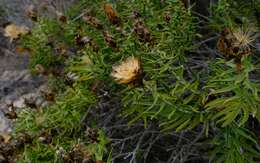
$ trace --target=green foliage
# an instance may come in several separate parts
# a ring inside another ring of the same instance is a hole
[[[39,64],[43,66],[46,70],[53,66],[62,62],[63,61],[62,56],[56,55],[58,56],[55,55],[52,43],[52,39],[56,39],[55,35],[61,35],[60,27],[58,22],[54,20],[42,18],[36,25],[31,32],[31,34],[23,37],[21,41],[21,45],[22,44],[24,48],[29,49],[31,52],[30,67],[33,72],[35,67],[35,66]]]
[[[38,131],[43,128],[52,128],[54,127],[60,131],[61,136],[65,135],[73,129],[78,126],[80,131],[80,122],[82,115],[86,110],[89,105],[95,103],[95,99],[93,95],[89,91],[87,87],[80,86],[76,85],[75,88],[70,88],[61,96],[61,100],[58,100],[56,105],[52,106],[52,108],[48,109],[43,108],[38,112],[30,111],[26,109],[21,111],[20,116],[29,118],[27,119],[19,119],[23,122],[17,122],[17,129],[21,131],[25,129],[29,131],[34,133]],[[32,127],[32,121],[36,123]],[[26,115],[30,113],[30,116]],[[63,130],[67,128],[69,130]],[[29,126],[26,125],[29,124]]]
[[[161,125],[163,128],[168,130],[174,128],[178,131],[185,129],[191,129],[198,125],[202,120],[202,115],[200,109],[201,105],[197,95],[199,96],[198,86],[198,82],[190,83],[184,80],[182,76],[183,74],[183,67],[178,68],[180,69],[176,69],[176,73],[173,72],[173,76],[180,77],[175,81],[177,82],[167,89],[169,92],[164,91],[159,89],[156,82],[148,81],[144,81],[144,88],[125,90],[125,95],[123,99],[126,108],[131,108],[126,110],[125,114],[131,114],[135,113],[137,114],[136,118],[131,121],[130,124],[142,118],[144,119],[149,118],[154,119],[154,118],[158,119],[162,121]]]
[[[258,22],[259,24],[258,12],[260,8],[260,4],[258,0],[250,0],[245,3],[245,1],[243,0],[235,0],[237,1],[231,0],[219,0],[216,4],[212,6],[211,11],[211,17],[209,25],[210,27],[219,31],[223,30],[223,28],[228,27],[232,27],[236,25],[237,24],[241,25],[242,24],[249,26],[248,24],[254,24]]]
[[[253,133],[244,128],[239,127],[233,124],[229,127],[227,127],[219,131],[219,134],[214,137],[211,143],[214,147],[215,148],[211,151],[212,155],[212,159],[211,162],[215,162],[219,163],[223,162],[228,163],[233,163],[233,162],[237,163],[254,162],[253,158],[256,157],[260,157],[260,152],[256,149],[255,144],[257,144],[256,139],[256,138]]]
[[[214,96],[218,98],[211,101],[206,104],[207,111],[211,112],[213,110],[217,110],[213,117],[214,120],[217,119],[217,123],[221,123],[223,128],[236,120],[240,126],[247,122],[250,115],[256,117],[259,113],[260,102],[260,98],[258,94],[259,88],[259,82],[251,81],[249,77],[249,73],[255,70],[255,68],[251,63],[249,58],[243,58],[243,65],[244,69],[241,73],[237,73],[235,69],[235,65],[231,62],[227,63],[227,67],[218,67],[216,72],[220,74],[215,74],[215,77],[211,78],[205,88],[209,88],[211,91],[207,98]],[[218,62],[217,65],[226,64],[222,61]]]
[[[193,103],[197,100],[194,94],[199,94],[198,88],[198,81],[191,84],[184,79],[183,75],[185,59],[184,54],[185,51],[193,48],[191,44],[195,34],[194,32],[195,28],[194,19],[189,11],[184,9],[180,1],[168,2],[158,10],[155,2],[140,2],[136,3],[131,3],[119,2],[116,7],[120,14],[120,8],[124,7],[124,16],[129,18],[132,14],[132,7],[140,8],[140,14],[149,17],[144,20],[155,39],[156,45],[152,47],[141,43],[134,37],[132,33],[128,33],[124,38],[117,33],[115,33],[116,38],[120,40],[119,52],[114,52],[103,44],[100,45],[100,50],[99,54],[93,53],[90,47],[85,50],[82,55],[86,58],[90,59],[91,64],[87,65],[82,65],[82,60],[77,62],[69,69],[81,75],[81,80],[88,80],[95,79],[106,81],[117,92],[118,90],[123,98],[124,108],[129,108],[124,111],[124,114],[128,115],[133,113],[139,115],[129,123],[130,124],[140,119],[155,118],[163,121],[162,126],[167,129],[174,128],[182,129],[187,128],[191,129],[201,122],[200,107],[199,103],[194,104],[194,106],[188,105]],[[138,88],[126,87],[119,91],[118,88],[118,84],[111,82],[111,78],[109,75],[111,72],[111,66],[123,58],[134,55],[140,57],[147,77],[144,82],[144,87]],[[123,29],[127,31],[133,29],[133,20],[127,20]],[[172,13],[170,23],[165,22],[163,17],[166,11]],[[86,29],[91,33],[100,33],[91,27]],[[96,35],[95,40],[103,40],[103,35]],[[105,17],[103,12],[100,17],[97,12],[96,15],[100,20]],[[158,24],[162,26],[163,30],[158,29]],[[187,97],[183,94],[190,91]],[[111,26],[111,31],[115,30]],[[179,100],[184,98],[186,100]]]
[[[48,145],[41,143],[37,141],[32,143],[34,144],[33,146],[30,144],[25,146],[24,151],[22,156],[20,156],[24,159],[17,161],[23,163],[21,162],[27,161],[27,162],[31,161],[38,162],[36,161],[47,162],[51,162],[50,159],[55,160],[54,158],[55,148],[51,147]]]
[[[23,38],[22,42],[25,48],[30,49],[32,53],[31,62],[31,69],[38,64],[43,65],[47,70],[60,63],[65,64],[65,72],[75,72],[79,77],[73,86],[66,86],[62,77],[51,76],[49,80],[54,90],[61,93],[55,105],[48,108],[40,108],[37,112],[29,109],[22,110],[16,123],[16,132],[27,131],[35,137],[43,128],[50,133],[54,131],[59,134],[55,135],[52,143],[47,145],[35,140],[31,145],[27,145],[21,159],[28,161],[46,161],[48,157],[54,160],[59,160],[55,152],[58,146],[68,150],[78,143],[76,139],[83,138],[82,129],[82,119],[87,113],[87,108],[94,105],[98,102],[94,95],[105,87],[111,94],[112,98],[116,97],[118,105],[122,107],[122,111],[118,118],[130,118],[129,126],[141,120],[147,128],[148,123],[154,122],[158,124],[162,132],[171,130],[180,131],[190,130],[203,125],[208,136],[213,128],[217,128],[219,134],[213,135],[211,143],[213,150],[211,154],[213,161],[226,162],[247,162],[259,157],[259,152],[254,148],[258,143],[252,132],[245,128],[250,118],[257,118],[260,122],[260,99],[259,95],[260,85],[259,80],[252,80],[250,75],[260,69],[258,65],[253,65],[252,56],[242,57],[241,71],[237,71],[233,60],[229,61],[217,58],[204,61],[207,69],[200,72],[196,69],[188,70],[191,62],[188,57],[197,57],[192,54],[187,55],[188,51],[196,49],[193,42],[197,33],[197,20],[190,9],[186,9],[181,0],[175,0],[160,2],[156,0],[135,0],[128,2],[119,0],[113,4],[123,22],[121,26],[117,27],[110,22],[104,12],[103,5],[107,2],[95,0],[89,1],[83,0],[67,13],[67,22],[63,23],[53,19],[41,19],[36,25],[31,34]],[[237,15],[243,14],[246,18],[241,20],[243,25],[249,22],[248,6],[244,6],[240,13],[233,8],[240,5],[240,1],[221,0],[211,9],[212,13],[209,24],[210,28],[220,31],[225,27],[236,27],[239,23],[234,22]],[[119,63],[130,56],[140,58],[144,74],[140,85],[125,85],[116,83],[110,75],[114,65]],[[106,146],[109,142],[104,132],[100,130],[97,144],[83,142],[93,154],[96,160],[102,160],[107,153]],[[133,32],[136,21],[142,21],[152,40],[143,43]],[[100,30],[95,28],[81,19],[83,9],[88,9],[101,23],[104,29]],[[58,43],[77,50],[72,57],[60,55],[55,55],[55,48]],[[111,47],[104,39],[103,30],[109,31],[117,44],[117,48]],[[78,45],[74,36],[91,37],[92,44]],[[169,14],[170,20],[165,20],[165,14]],[[134,18],[133,14],[135,10],[138,18]],[[98,50],[92,47],[97,44]]]
[[[231,25],[232,17],[230,17],[231,12],[230,9],[230,5],[229,0],[219,0],[216,5],[212,6],[211,11],[212,17],[213,18],[209,20],[211,21],[209,25],[211,28],[216,29],[220,31],[225,27],[229,26]]]
[[[56,93],[57,94],[62,94],[65,90],[66,92],[67,87],[66,82],[65,83],[64,78],[58,76],[50,75],[49,74],[48,81],[48,85],[51,91]]]
[[[103,131],[99,130],[98,135],[99,135],[98,140],[99,143],[94,144],[90,144],[88,147],[90,151],[94,154],[95,158],[95,160],[103,160],[105,155],[107,152],[106,146],[109,142],[108,138],[105,135]]]
[[[86,111],[89,106],[95,104],[95,98],[91,92],[89,92],[88,88],[81,85],[76,85],[72,88],[68,88],[68,90],[57,100],[57,104],[48,108],[42,108],[38,111],[34,111],[30,109],[23,109],[19,114],[19,118],[15,125],[17,134],[25,131],[29,133],[32,137],[36,138],[31,145],[26,145],[22,160],[23,159],[34,162],[48,160],[53,160],[57,157],[54,151],[56,151],[58,147],[64,147],[64,149],[70,148],[76,143],[75,141],[79,138],[83,138],[85,134],[81,132],[83,127],[82,120],[86,115]],[[52,132],[52,138],[53,140],[51,144],[42,144],[38,138],[41,131],[44,131],[51,134]]]

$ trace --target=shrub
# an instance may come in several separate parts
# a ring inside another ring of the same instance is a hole
[[[120,1],[109,4],[104,1],[82,1],[68,12],[67,22],[43,18],[38,21],[31,34],[23,38],[22,42],[25,47],[31,50],[31,68],[39,64],[46,69],[57,69],[56,65],[61,63],[62,67],[57,81],[64,79],[68,84],[54,106],[40,109],[36,112],[28,109],[21,111],[20,117],[16,123],[16,132],[26,131],[35,137],[43,129],[48,133],[55,132],[52,143],[43,145],[39,140],[34,140],[31,145],[26,146],[21,159],[35,161],[44,161],[48,158],[57,161],[59,157],[54,151],[59,147],[63,147],[66,151],[80,149],[81,153],[97,154],[96,160],[114,160],[121,157],[130,162],[142,160],[146,161],[157,139],[144,142],[147,135],[157,133],[160,139],[171,132],[181,135],[180,143],[184,132],[198,134],[195,139],[188,137],[191,143],[184,148],[189,148],[198,142],[208,150],[198,150],[205,155],[207,160],[223,162],[246,162],[253,161],[259,157],[258,141],[254,134],[254,129],[250,125],[250,121],[260,120],[259,78],[255,75],[259,68],[259,59],[254,53],[252,46],[253,41],[247,44],[247,48],[235,47],[234,38],[226,39],[224,33],[218,38],[228,45],[216,47],[216,40],[207,37],[221,31],[225,32],[224,28],[232,30],[244,25],[250,21],[246,8],[239,14],[236,6],[241,2],[233,2],[226,0],[219,1],[211,10],[211,16],[206,24],[209,32],[206,36],[199,34],[199,29],[203,27],[198,23],[199,17],[194,17],[192,9],[186,9],[180,0],[167,1],[141,0],[128,2]],[[120,140],[111,138],[117,130],[111,131],[107,125],[123,126],[126,121],[132,136],[127,137],[121,133],[117,134],[120,138],[124,137],[121,150],[115,149],[109,154],[110,149]],[[85,139],[83,133],[88,123],[100,129],[96,143],[92,143]],[[76,73],[77,78],[73,81],[68,81],[66,73]],[[133,151],[122,154],[122,151],[133,149],[131,143],[125,145],[128,139],[136,143]],[[242,14],[246,17],[240,24],[236,22],[235,17]],[[244,54],[236,53],[237,48],[241,50],[250,49]],[[55,50],[59,45],[63,45],[57,55]],[[175,160],[170,156],[166,153],[168,162]],[[142,125],[141,131],[136,129],[136,125]],[[102,115],[108,119],[98,119]],[[208,56],[202,55],[203,49]],[[77,142],[78,138],[82,139],[81,143]],[[169,142],[166,138],[161,141]],[[56,74],[51,71],[52,77]],[[105,135],[112,140],[107,140]],[[228,55],[232,49],[232,55]],[[141,138],[134,135],[142,135]],[[89,112],[91,116],[86,117]]]

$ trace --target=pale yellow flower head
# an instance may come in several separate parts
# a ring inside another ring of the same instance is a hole
[[[111,74],[111,76],[118,82],[116,83],[123,84],[127,84],[131,83],[135,81],[141,76],[142,72],[141,63],[140,59],[134,57],[130,57],[121,63],[121,64],[113,66],[113,71]]]
[[[244,29],[243,28],[239,28],[233,31],[232,33],[234,37],[234,39],[235,39],[233,44],[238,47],[245,48],[249,47],[255,39],[255,35],[253,30],[248,27]]]
[[[22,35],[28,34],[29,33],[29,29],[27,27],[23,26],[18,26],[14,24],[9,24],[11,25],[7,25],[4,30],[4,36],[8,37],[12,40],[17,39]]]

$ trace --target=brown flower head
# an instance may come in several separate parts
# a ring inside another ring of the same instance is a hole
[[[255,36],[253,30],[252,30],[248,28],[244,29],[240,28],[232,30],[228,28],[225,28],[222,32],[218,40],[217,45],[218,50],[228,59],[234,59],[237,67],[237,70],[240,71],[241,69],[241,59],[243,56],[250,55],[252,52],[251,45],[254,40],[255,40]]]
[[[104,7],[104,11],[107,16],[112,24],[117,25],[121,25],[121,20],[118,13],[117,12],[112,6],[111,4],[105,4]]]
[[[247,29],[245,30],[241,28],[240,28],[233,30],[228,29],[230,28],[226,28],[222,31],[221,35],[218,40],[217,46],[218,50],[222,53],[228,58],[241,58],[242,56],[249,55],[252,51],[251,47],[250,46],[254,40],[255,39],[254,34],[251,30]]]

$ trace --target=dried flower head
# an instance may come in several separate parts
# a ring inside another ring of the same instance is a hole
[[[141,20],[137,20],[134,26],[134,34],[138,37],[139,41],[143,42],[147,42],[151,45],[153,45],[154,41],[154,40],[151,35],[150,30],[146,27],[145,26],[144,22]]]
[[[220,52],[227,56],[230,50],[229,50],[231,46],[231,39],[232,37],[231,32],[229,28],[225,28],[221,33],[217,43],[217,47]]]
[[[245,29],[239,28],[232,32],[235,39],[233,45],[234,43],[234,46],[242,48],[249,48],[252,43],[255,39],[255,36],[253,30],[248,29],[250,28],[243,30]]]
[[[228,59],[234,59],[237,66],[237,70],[240,71],[241,69],[241,59],[243,56],[250,55],[252,52],[251,45],[252,43],[255,39],[254,32],[250,29],[249,28],[245,29],[239,28],[234,30],[228,29],[230,28],[225,28],[222,32],[219,38],[217,43],[217,47],[220,52],[224,54],[224,56]]]
[[[104,10],[111,23],[115,25],[121,25],[121,20],[118,13],[117,12],[112,6],[111,4],[105,4],[104,6]]]
[[[7,118],[10,119],[14,119],[18,118],[17,114],[13,105],[4,111],[6,112],[4,113]]]
[[[60,22],[65,23],[67,22],[67,18],[62,12],[58,11],[56,11],[56,13],[57,17]]]
[[[82,38],[82,36],[78,34],[75,36],[75,40],[77,44],[78,45],[85,46],[83,45],[92,44],[90,43],[94,40],[92,38],[88,36],[83,36]]]
[[[132,18],[137,19],[141,17],[141,16],[140,12],[136,11],[133,11],[132,16]]]
[[[251,47],[250,47],[255,38],[254,35],[253,31],[248,29],[244,30],[242,28],[234,29],[236,30],[231,30],[228,28],[227,28],[223,30],[219,39],[217,45],[218,50],[224,54],[227,58],[232,58],[236,57],[241,58],[242,56],[249,55],[252,51]]]
[[[113,48],[117,48],[117,43],[115,39],[108,31],[104,31],[103,34],[105,42],[111,47]]]
[[[17,39],[22,35],[28,34],[29,33],[29,29],[27,27],[23,26],[19,26],[14,24],[9,24],[11,25],[7,25],[4,30],[4,36],[8,37],[12,40],[11,41],[15,39]]]
[[[41,75],[45,75],[46,74],[46,70],[45,69],[41,64],[37,64],[35,67],[36,74],[37,73]]]
[[[89,138],[92,143],[95,143],[99,141],[98,139],[99,135],[97,130],[89,127],[87,127],[85,131],[86,136]]]
[[[94,39],[88,36],[86,36],[82,37],[82,36],[78,34],[75,36],[75,40],[77,44],[78,45],[82,46],[89,45],[91,46],[94,52],[98,52],[99,48],[99,47],[95,41],[94,40]]]
[[[35,5],[31,4],[27,6],[26,9],[26,15],[34,21],[37,21],[38,15],[37,9],[36,9]]]
[[[165,11],[163,17],[166,22],[169,23],[172,18],[171,13],[170,11],[166,11],[166,13]]]
[[[86,14],[82,17],[82,20],[92,26],[97,29],[103,29],[103,25],[102,25],[100,20],[93,16],[92,16],[88,13]]]
[[[142,76],[143,72],[142,70],[141,63],[140,59],[134,57],[130,57],[121,63],[121,64],[113,66],[113,71],[111,74],[112,77],[120,84],[126,84],[135,83],[135,82],[140,80]]]

